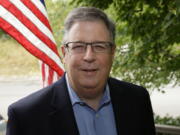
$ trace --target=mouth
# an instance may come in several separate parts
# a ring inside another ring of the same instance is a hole
[[[82,69],[82,71],[89,72],[94,72],[98,70],[96,69]]]
[[[88,74],[93,74],[97,72],[99,70],[97,69],[81,69],[82,71]]]

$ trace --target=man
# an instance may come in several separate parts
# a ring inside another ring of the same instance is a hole
[[[112,65],[115,49],[115,26],[100,9],[88,7],[82,7],[73,10],[66,19],[65,24],[65,33],[63,41],[62,51],[64,58],[63,60],[65,65],[66,72],[62,78],[54,84],[35,93],[15,103],[9,107],[9,113],[8,111],[9,118],[7,128],[7,135],[86,135],[155,135],[155,130],[152,109],[148,92],[142,87],[125,82],[120,81],[109,77],[110,70]]]

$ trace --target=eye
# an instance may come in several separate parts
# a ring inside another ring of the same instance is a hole
[[[72,46],[72,50],[73,49],[83,48],[83,45],[76,45]]]
[[[97,43],[93,45],[96,50],[99,51],[107,49],[107,45],[105,44],[99,43]]]
[[[71,46],[71,50],[76,51],[81,51],[85,49],[85,45],[81,43],[72,43]]]

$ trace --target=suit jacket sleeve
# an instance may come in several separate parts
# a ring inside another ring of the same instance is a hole
[[[8,119],[6,131],[6,135],[21,135],[20,131],[21,131],[19,126],[20,126],[18,122],[17,117],[16,117],[14,109],[10,106],[8,109]]]
[[[149,92],[148,94],[147,90],[145,90],[145,94],[144,99],[145,97],[144,107],[142,108],[143,110],[143,116],[144,114],[143,118],[146,119],[143,121],[147,123],[142,124],[144,125],[144,130],[146,135],[155,135],[155,128],[153,115],[153,111],[150,99]]]
[[[132,135],[130,134],[137,135],[155,135],[155,130],[153,114],[150,98],[148,91],[144,88],[133,84],[122,81],[117,80],[111,78],[109,81],[110,90],[113,109],[115,116],[116,123],[118,134],[123,135]]]

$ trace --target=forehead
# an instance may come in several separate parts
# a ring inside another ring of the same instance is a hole
[[[75,22],[72,26],[69,31],[66,35],[67,36],[66,39],[68,40],[75,41],[79,40],[92,42],[90,41],[110,41],[110,34],[105,24],[101,21],[77,21],[79,22]]]

